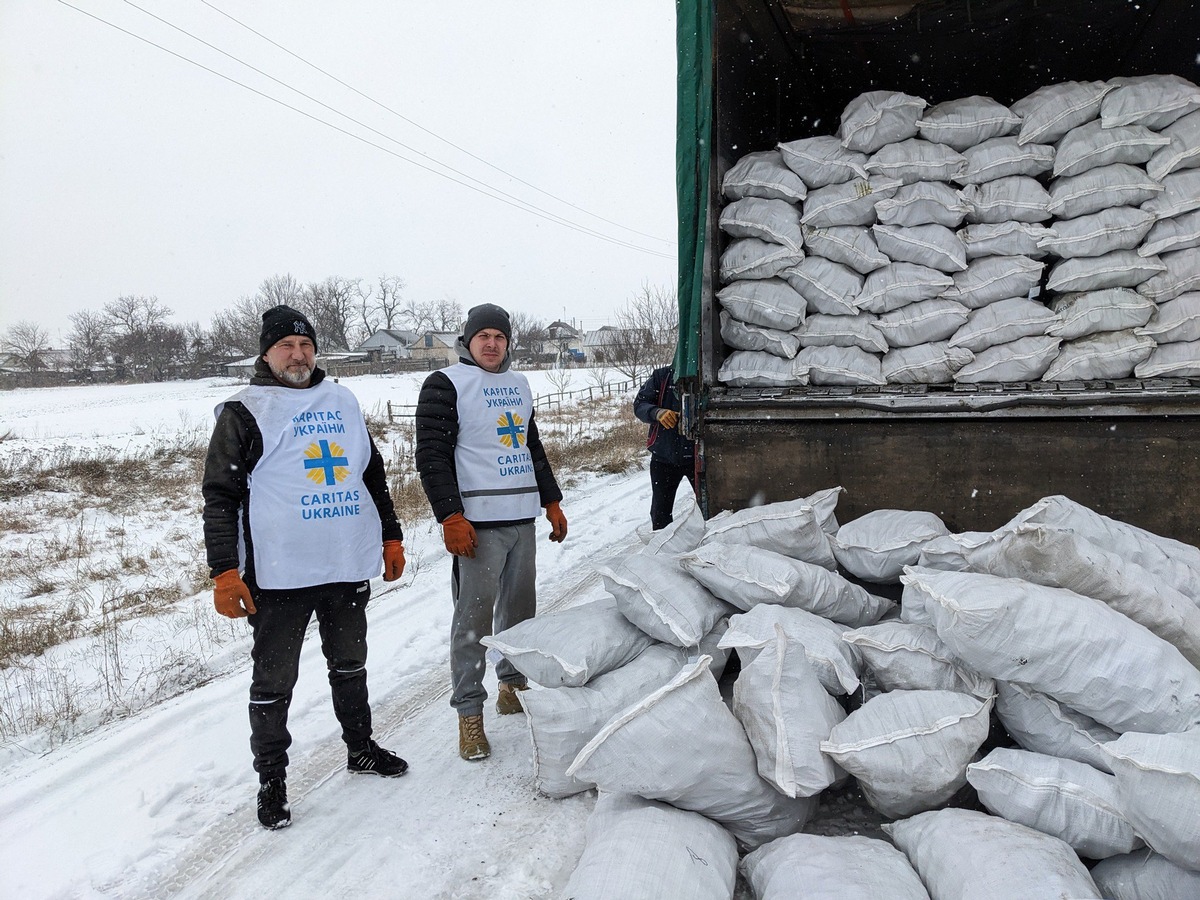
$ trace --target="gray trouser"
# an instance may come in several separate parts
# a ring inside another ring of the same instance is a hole
[[[482,714],[487,694],[482,684],[486,661],[486,651],[479,639],[505,630],[534,616],[536,612],[535,524],[476,529],[478,544],[474,558],[454,557],[452,572],[452,594],[454,602],[450,651],[452,686],[451,706],[462,716]],[[505,658],[496,665],[497,680],[522,685],[527,681]]]

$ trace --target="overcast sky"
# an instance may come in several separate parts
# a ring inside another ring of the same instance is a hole
[[[493,302],[549,319],[565,317],[595,328],[645,284],[675,287],[674,111],[675,93],[674,4],[669,0],[520,0],[435,3],[424,0],[173,0],[0,0],[0,332],[22,319],[40,323],[59,347],[69,331],[68,315],[126,294],[153,295],[175,311],[174,321],[208,323],[215,312],[255,290],[268,276],[289,273],[304,282],[343,277],[402,276],[414,299]],[[307,113],[308,117],[187,62],[181,55]],[[214,46],[316,99],[316,103],[223,55]],[[535,213],[478,191],[509,194],[544,211]],[[172,50],[172,55],[98,19]],[[319,67],[350,86],[339,84],[305,63]]]

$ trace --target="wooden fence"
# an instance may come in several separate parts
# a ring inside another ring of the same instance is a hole
[[[591,386],[571,391],[564,391],[534,396],[534,410],[561,408],[564,402],[593,401],[598,398],[609,397],[631,390],[635,384],[630,380],[615,382],[608,382],[601,385]],[[386,405],[389,423],[394,423],[397,419],[410,418],[415,414],[415,404],[398,404],[388,401]]]

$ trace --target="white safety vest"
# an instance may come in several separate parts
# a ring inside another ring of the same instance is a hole
[[[459,430],[455,452],[455,462],[459,492],[463,502],[465,518],[477,522],[510,521],[536,518],[540,511],[540,499],[532,458],[527,446],[527,430],[533,411],[533,396],[527,380],[522,374],[513,372],[490,373],[476,366],[460,363],[443,370],[456,388]]]
[[[263,439],[263,455],[248,476],[254,571],[258,586],[268,589],[289,589],[326,583],[364,581],[382,572],[382,528],[379,513],[362,478],[370,457],[370,441],[357,400],[349,390],[326,379],[308,389],[251,385],[227,400],[242,402],[257,424]],[[215,408],[219,416],[224,403]]]

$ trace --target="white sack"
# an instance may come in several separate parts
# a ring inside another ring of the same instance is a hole
[[[1186,79],[1173,74],[1155,74],[1144,76],[1112,80],[1113,90],[1104,97],[1100,112],[1102,123],[1107,129],[1135,123],[1154,130],[1160,130],[1186,115],[1200,108],[1200,88]]]
[[[1086,337],[1064,344],[1059,354],[1043,375],[1044,381],[1082,381],[1126,378],[1131,376],[1136,366],[1148,359],[1156,346],[1153,339],[1137,335],[1132,329],[1116,332],[1107,332]]]
[[[813,312],[837,315],[855,315],[858,311],[853,302],[863,287],[863,277],[852,269],[833,261],[814,256],[806,258],[796,265],[784,271],[781,277],[802,297]]]
[[[753,851],[742,860],[742,867],[756,900],[796,900],[800,888],[806,900],[929,900],[929,895],[905,855],[885,841],[861,836],[828,836],[812,834],[796,834],[780,838]]]
[[[1030,336],[1006,343],[995,345],[976,353],[974,360],[955,373],[954,380],[959,383],[1018,382],[1034,381],[1040,379],[1058,353],[1061,339],[1050,336]]]
[[[871,156],[866,165],[866,170],[874,176],[910,184],[924,181],[939,182],[949,181],[965,173],[966,161],[964,156],[950,147],[918,138],[912,138],[883,146]]]
[[[1039,247],[1060,258],[1095,257],[1116,250],[1136,250],[1141,256],[1150,256],[1139,245],[1157,221],[1153,214],[1139,208],[1130,206],[1119,206],[1071,219],[1057,220],[1051,227],[1051,234],[1039,242]]]
[[[1052,495],[1043,498],[1014,517],[1010,525],[1026,522],[1046,524],[1071,529],[1096,544],[1142,566],[1200,605],[1200,548],[1149,531],[1105,516],[1062,495]]]
[[[1063,292],[1088,291],[1125,287],[1136,287],[1168,269],[1160,257],[1143,257],[1134,250],[1114,250],[1100,256],[1064,259],[1051,266],[1046,286],[1048,290]]]
[[[1103,290],[1068,294],[1055,299],[1052,304],[1057,321],[1047,328],[1047,333],[1069,341],[1093,334],[1118,331],[1145,325],[1154,313],[1155,303],[1136,291],[1126,288],[1112,288]]]
[[[838,138],[830,135],[810,138],[778,144],[778,148],[786,166],[798,174],[811,191],[832,184],[839,184],[855,178],[867,178],[864,166],[867,160],[867,154],[845,149]]]
[[[1101,859],[1129,852],[1144,845],[1118,808],[1116,779],[1086,764],[1021,750],[996,748],[981,760],[968,766],[967,777],[983,804],[996,815],[1063,840],[1081,856],[1090,859]]]
[[[995,682],[972,671],[955,658],[937,636],[936,630],[930,625],[908,624],[895,619],[847,631],[841,639],[856,648],[882,690],[936,691],[943,690],[969,694],[981,699],[993,697],[996,691]]]
[[[814,385],[878,386],[885,383],[881,370],[879,357],[856,346],[807,346],[797,354],[796,364],[805,368],[808,373],[809,382]]]
[[[1156,151],[1170,143],[1170,138],[1161,136],[1140,124],[1105,128],[1100,121],[1093,121],[1073,129],[1058,142],[1053,172],[1055,176],[1077,175],[1094,168],[1115,163],[1145,164]]]
[[[740,158],[726,173],[722,183],[724,196],[731,200],[753,197],[783,200],[794,203],[804,200],[808,192],[806,186],[796,173],[786,166],[778,149],[749,153]]]
[[[533,749],[534,776],[539,790],[550,797],[559,798],[576,794],[594,787],[594,783],[565,775],[566,771],[584,745],[616,714],[669,682],[687,663],[687,655],[682,649],[666,644],[654,644],[624,666],[600,676],[584,686],[525,691],[521,696]]]
[[[949,346],[953,348],[961,347],[975,353],[996,345],[1015,341],[1024,337],[1045,335],[1059,320],[1044,304],[1021,297],[1015,297],[990,303],[982,308],[973,310],[968,319],[949,340]]]
[[[963,271],[966,267],[965,249],[952,230],[943,226],[934,224],[906,227],[876,224],[872,227],[879,249],[893,261],[914,263],[946,272]]]
[[[968,184],[963,189],[963,198],[972,209],[967,216],[968,222],[994,224],[1014,221],[1037,223],[1051,218],[1050,195],[1034,177],[1014,175],[979,184]]]
[[[921,300],[933,299],[953,283],[952,276],[929,267],[905,262],[891,264],[871,272],[866,278],[854,302],[858,309],[875,314],[887,312]]]
[[[621,613],[635,625],[656,640],[686,648],[697,646],[719,619],[733,612],[729,605],[718,599],[681,569],[675,557],[650,554],[644,551],[595,565],[607,589],[615,598]]]
[[[734,237],[753,237],[783,245],[794,252],[803,248],[803,236],[799,207],[784,200],[748,197],[734,202],[724,207],[720,215],[719,226],[721,230]]]
[[[806,226],[806,245],[810,254],[844,265],[861,275],[865,275],[888,264],[891,260],[880,251],[870,230],[864,227],[846,225],[815,228]]]
[[[903,183],[897,179],[874,177],[869,179],[857,179],[812,190],[802,208],[801,221],[804,225],[819,228],[834,226],[868,226],[876,221],[876,203],[893,196]]]
[[[1172,218],[1200,208],[1200,169],[1190,169],[1167,175],[1162,181],[1162,192],[1151,196],[1142,204],[1142,208],[1153,213],[1160,219]]]
[[[1146,166],[1148,174],[1159,180],[1176,171],[1200,166],[1200,112],[1192,112],[1182,117],[1161,131],[1161,136],[1169,139],[1169,144],[1159,149],[1149,161]]]
[[[1024,580],[1050,587],[1064,588],[1081,595],[1102,601],[1173,645],[1194,665],[1200,666],[1200,607],[1169,585],[1159,582],[1151,572],[1069,529],[1032,523],[1023,523],[997,530],[985,540],[962,548],[962,556],[969,571]]]
[[[833,517],[842,488],[836,487],[793,500],[774,502],[735,511],[722,511],[707,520],[703,543],[747,544],[809,562],[830,570],[837,568],[829,542],[828,526]]]
[[[724,342],[735,350],[760,351],[788,360],[794,358],[800,345],[795,332],[763,327],[743,322],[733,317],[726,310],[721,310],[719,318],[720,322],[720,333]]]
[[[1147,323],[1142,327],[1136,329],[1137,333],[1153,338],[1159,345],[1180,342],[1190,342],[1200,340],[1200,292],[1190,292],[1155,306]]]
[[[969,209],[960,192],[950,185],[941,182],[922,181],[900,187],[890,199],[876,198],[875,211],[880,222],[893,225],[909,225],[938,224],[953,228],[961,224]]]
[[[1050,171],[1054,163],[1055,147],[1047,143],[1020,143],[1016,137],[998,137],[962,151],[967,162],[964,172],[953,180],[961,184],[980,184],[1011,176],[1038,176]]]
[[[842,706],[825,690],[806,655],[805,647],[789,638],[781,626],[776,625],[774,638],[742,668],[734,685],[731,708],[746,732],[756,757],[758,773],[787,797],[813,797],[829,786],[845,780],[846,774],[828,757],[821,752],[820,744],[846,716]]]
[[[705,520],[693,494],[688,493],[680,503],[683,507],[670,523],[658,530],[652,532],[646,539],[647,553],[669,555],[687,552],[697,547],[703,538],[705,531]]]
[[[764,647],[776,639],[776,627],[781,628],[790,640],[801,645],[810,664],[826,692],[834,696],[848,695],[860,687],[859,673],[864,663],[856,648],[841,640],[848,627],[800,608],[764,603],[730,617],[728,629],[720,639],[719,648],[736,649],[744,666]]]
[[[1200,246],[1200,210],[1193,210],[1171,218],[1158,219],[1146,236],[1138,251],[1139,255],[1148,256],[1158,255],[1176,250],[1187,249]]]
[[[965,259],[970,260],[988,256],[1022,256],[1037,258],[1046,257],[1047,251],[1039,247],[1040,241],[1053,233],[1048,227],[1040,224],[1010,221],[996,224],[981,223],[968,225],[956,233],[965,247]]]
[[[903,578],[919,580],[928,593],[927,604],[939,636],[956,656],[979,673],[1004,681],[1018,681],[1050,696],[1118,731],[1173,732],[1200,724],[1200,674],[1176,648],[1105,604],[1064,589],[1041,586],[1023,580],[973,573],[924,571],[919,574],[907,571]]]
[[[968,320],[970,310],[955,300],[939,297],[912,303],[879,316],[875,326],[884,335],[890,347],[907,347],[944,340],[950,337]]]
[[[940,103],[926,110],[918,124],[919,133],[927,140],[945,144],[961,152],[988,140],[1014,132],[1021,125],[1021,117],[1002,104],[990,97],[975,95]]]
[[[1111,773],[1110,762],[1100,745],[1117,738],[1118,734],[1087,716],[1074,711],[1048,696],[1018,683],[997,681],[996,713],[1006,731],[1025,750],[1087,764],[1101,771]]]
[[[1078,175],[1056,178],[1050,183],[1048,209],[1055,217],[1069,219],[1097,212],[1106,208],[1122,206],[1139,206],[1157,195],[1165,195],[1164,185],[1153,179],[1141,168],[1127,164],[1118,163],[1089,170]],[[1146,208],[1162,218],[1161,213],[1147,204]]]
[[[855,627],[876,622],[891,608],[891,601],[872,595],[823,566],[755,546],[740,546],[716,538],[706,541],[694,551],[679,558],[681,567],[716,596],[744,610],[749,610],[760,604],[771,604],[802,609],[837,622]]]
[[[856,577],[876,583],[897,583],[904,567],[916,563],[922,546],[929,541],[949,533],[941,519],[935,513],[912,510],[880,509],[869,512],[850,522],[843,524],[832,540],[834,554],[839,564]]]
[[[1157,347],[1146,360],[1135,367],[1134,376],[1141,378],[1174,377],[1200,377],[1200,339],[1189,342],[1170,343]]]
[[[1148,259],[1159,259],[1166,269],[1156,274],[1137,286],[1138,291],[1158,303],[1166,302],[1188,292],[1200,290],[1200,248],[1189,248],[1164,254],[1160,257],[1148,257]]]
[[[742,279],[763,279],[777,276],[785,269],[800,262],[804,257],[803,250],[793,250],[782,245],[756,238],[742,238],[731,241],[719,259],[719,276],[722,283],[727,283]]]
[[[853,346],[868,352],[884,353],[887,349],[887,342],[875,326],[875,315],[866,313],[853,316],[833,316],[821,314],[811,315],[794,334],[799,346]]]
[[[757,774],[754,752],[743,729],[722,698],[704,657],[681,671],[670,683],[613,717],[581,751],[566,773],[595,783],[603,790],[632,793],[699,813],[724,825],[744,848],[752,849],[775,838],[799,831],[818,807],[815,798],[786,798]]]
[[[925,813],[882,827],[909,859],[935,900],[1014,900],[1028,898],[1067,900],[1094,900],[1100,895],[1086,868],[1067,843],[1025,826],[972,810],[948,809]]]
[[[1128,733],[1102,747],[1109,756],[1117,782],[1120,809],[1151,848],[1176,864],[1193,871],[1200,871],[1200,842],[1197,838],[1197,825],[1200,821],[1200,728],[1187,733],[1157,734]]]
[[[741,321],[765,327],[788,331],[803,323],[806,312],[806,301],[787,282],[779,278],[735,281],[717,292],[716,296],[722,308]]]
[[[480,643],[503,654],[509,662],[531,681],[546,687],[579,686],[600,675],[624,665],[650,646],[652,639],[626,619],[610,597],[592,602],[537,615],[497,634],[481,638]]]
[[[953,275],[953,285],[942,294],[943,298],[961,303],[969,309],[978,309],[994,302],[1010,298],[1027,297],[1039,284],[1045,263],[1023,256],[989,256],[969,261],[967,269]]]
[[[658,900],[671,895],[697,900],[730,900],[735,888],[738,860],[736,841],[723,827],[699,814],[680,810],[667,804],[627,794],[607,793],[600,794],[586,823],[586,847],[561,895],[572,900]]]
[[[947,691],[896,691],[874,696],[833,729],[828,740],[821,743],[821,749],[858,780],[863,794],[872,807],[894,819],[935,807],[949,800],[966,782],[966,767],[988,735],[991,698],[983,700],[962,693]]]
[[[917,123],[927,103],[923,99],[898,92],[881,90],[862,93],[849,102],[842,112],[838,136],[846,149],[868,153],[873,153],[885,145],[910,138],[918,133]]]
[[[974,359],[974,354],[968,350],[951,346],[948,342],[942,341],[890,349],[881,360],[881,372],[887,383],[912,384],[939,384],[951,382],[955,373]]]
[[[722,364],[718,372],[718,380],[733,387],[784,387],[804,385],[808,383],[807,371],[796,367],[793,360],[789,360],[764,351],[737,350],[730,354]]]
[[[1112,88],[1103,81],[1082,82],[1074,81],[1043,86],[1011,105],[1011,111],[1022,117],[1018,138],[1020,143],[1057,141],[1072,129],[1099,117],[1102,99]]]
[[[1110,900],[1177,900],[1188,897],[1200,897],[1200,871],[1190,871],[1171,862],[1164,857],[1148,849],[1144,849],[1103,860],[1091,869],[1091,874],[1102,896]]]

